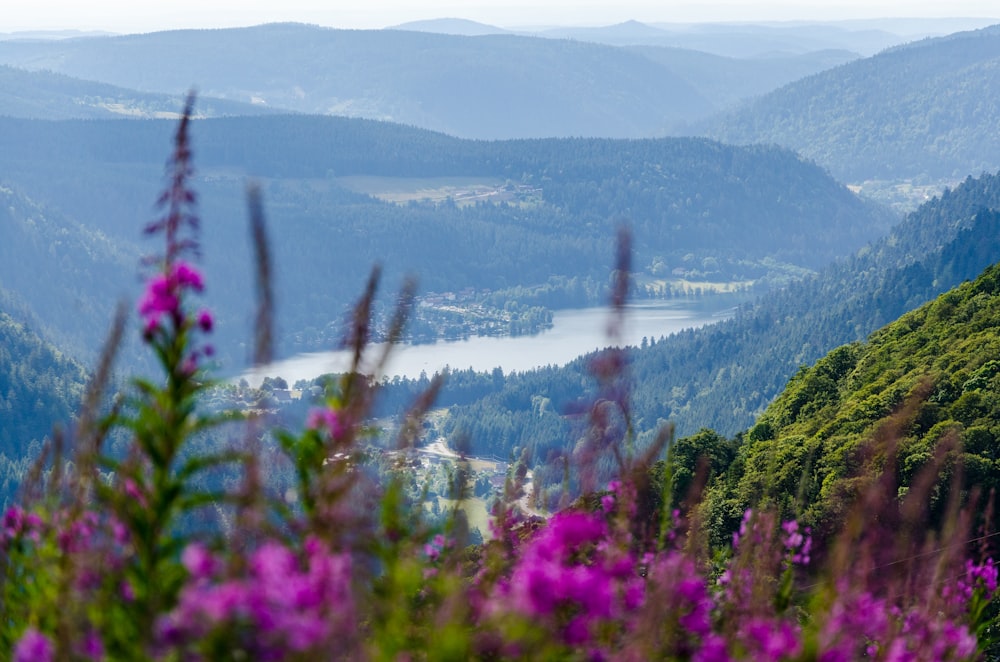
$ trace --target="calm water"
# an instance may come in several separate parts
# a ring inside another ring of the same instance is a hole
[[[554,312],[553,328],[538,335],[515,337],[474,337],[469,339],[418,345],[398,345],[393,350],[385,372],[390,376],[419,377],[423,371],[429,376],[447,367],[488,372],[499,366],[506,373],[516,371],[521,372],[548,365],[563,365],[583,354],[609,345],[607,330],[609,318],[608,309],[603,307]],[[639,345],[643,337],[658,339],[684,329],[699,327],[728,318],[733,312],[730,303],[710,300],[706,302],[679,301],[629,305],[621,338],[624,345]],[[291,385],[301,379],[309,380],[324,374],[344,371],[349,365],[350,355],[346,350],[303,354],[273,363],[260,370],[240,375],[256,386],[267,376],[281,376]]]

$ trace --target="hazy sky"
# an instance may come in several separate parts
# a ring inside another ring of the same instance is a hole
[[[61,29],[105,30],[119,32],[151,31],[185,27],[219,27],[249,25],[275,21],[292,21],[347,28],[380,28],[412,20],[443,17],[460,17],[506,27],[550,25],[603,25],[634,19],[646,22],[744,21],[898,17],[1000,17],[1000,3],[995,0],[786,0],[726,0],[699,2],[695,0],[513,0],[441,0],[421,1],[393,0],[175,0],[0,0],[0,32]]]

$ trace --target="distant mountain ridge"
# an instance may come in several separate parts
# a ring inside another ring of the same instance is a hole
[[[740,100],[854,57],[848,50],[834,54],[796,53],[744,60],[678,49],[643,46],[621,48],[601,44],[507,33],[492,34],[489,26],[448,19],[404,25],[392,30],[337,30],[297,24],[276,24],[224,30],[190,30],[52,41],[0,41],[0,63],[32,71],[48,71],[137,91],[132,96],[155,93],[181,96],[194,86],[205,96],[248,104],[245,110],[282,109],[311,114],[340,115],[394,121],[470,138],[617,137],[656,137],[689,132],[689,126]],[[618,29],[655,31],[659,28],[629,24]],[[212,114],[233,114],[221,109]]]
[[[31,71],[0,65],[0,116],[48,119],[177,118],[182,107],[176,95],[143,93],[103,83],[82,80],[46,71]],[[200,101],[199,113],[201,117],[268,114],[275,111],[259,105],[202,97]]]
[[[521,137],[666,135],[680,122],[708,113],[712,105],[687,83],[640,55],[601,45],[505,35],[471,37],[393,30],[335,30],[295,24],[273,24],[251,28],[175,31],[107,38],[74,39],[55,42],[0,42],[0,62],[23,68],[43,69],[147,92],[183,94],[194,85],[205,95],[309,113],[348,115],[401,122],[464,137],[502,138]]]
[[[679,24],[663,23],[649,24],[636,21],[628,21],[620,24],[595,27],[558,27],[540,31],[540,35],[545,37],[577,39],[618,46],[652,46],[690,49],[726,57],[749,58],[777,55],[782,56],[799,55],[820,50],[848,50],[869,56],[888,47],[910,40],[915,37],[893,32],[890,25],[837,22],[721,22]],[[941,28],[926,26],[923,30],[917,29],[917,35],[940,34]]]

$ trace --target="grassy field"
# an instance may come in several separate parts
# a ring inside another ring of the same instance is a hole
[[[504,180],[488,178],[457,177],[416,178],[364,176],[337,177],[337,182],[349,190],[373,196],[385,201],[402,204],[412,201],[423,201],[442,202],[450,198],[457,204],[469,204],[483,200],[499,199],[503,194]]]
[[[488,504],[483,498],[473,497],[463,501],[462,508],[466,515],[470,529],[478,528],[483,536],[484,540],[489,540],[491,536],[489,523],[490,517],[488,510]],[[442,511],[448,511],[455,507],[456,501],[455,500],[439,497],[438,502]],[[429,509],[430,505],[424,504]]]

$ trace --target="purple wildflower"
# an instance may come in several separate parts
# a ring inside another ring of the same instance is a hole
[[[79,653],[84,657],[93,660],[102,660],[105,656],[105,649],[100,634],[95,630],[89,630],[85,636],[83,641],[79,648]]]
[[[173,279],[179,289],[183,289],[190,288],[197,292],[202,292],[204,288],[203,278],[199,271],[187,263],[179,261],[174,264],[173,271]]]
[[[742,633],[744,639],[755,653],[753,658],[759,660],[776,661],[795,657],[801,652],[802,646],[798,630],[789,623],[782,621],[774,621],[763,619],[754,619],[749,622]]]
[[[54,649],[52,643],[47,636],[41,633],[33,627],[29,627],[15,646],[13,657],[13,662],[51,662],[54,658]]]
[[[178,261],[172,265],[168,265],[165,272],[154,274],[147,282],[145,291],[138,304],[138,309],[144,323],[144,334],[147,339],[151,337],[159,327],[163,316],[169,316],[179,325],[182,318],[181,307],[182,298],[186,291],[202,292],[204,288],[203,276],[191,265]],[[196,322],[206,332],[211,331],[212,319],[208,311],[201,311]]]
[[[315,430],[325,430],[335,439],[343,435],[345,426],[341,418],[336,410],[329,408],[314,408],[307,414],[306,427]]]
[[[798,521],[790,520],[782,523],[781,527],[785,535],[783,541],[784,547],[789,554],[791,562],[795,564],[806,565],[809,563],[812,543],[811,531],[808,527],[803,530],[799,529]]]
[[[183,561],[191,572],[193,581],[182,590],[176,609],[161,619],[158,628],[161,642],[173,645],[201,640],[214,630],[241,627],[249,628],[248,652],[260,659],[285,659],[289,653],[298,655],[328,644],[333,637],[351,632],[354,628],[351,588],[351,569],[349,556],[330,553],[318,540],[311,538],[305,544],[305,564],[290,550],[278,542],[267,542],[251,555],[247,575],[212,584],[208,568],[208,552],[191,545],[185,552]]]
[[[208,333],[212,331],[214,323],[211,313],[206,308],[199,311],[197,318],[197,323],[199,327],[203,332]]]
[[[181,560],[191,577],[197,580],[207,580],[214,574],[216,567],[216,563],[214,558],[210,552],[201,543],[194,543],[187,546],[182,554]]]

